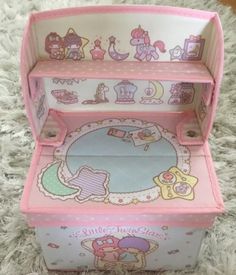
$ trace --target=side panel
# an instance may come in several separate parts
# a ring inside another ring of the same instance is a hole
[[[192,268],[196,263],[202,239],[205,233],[205,229],[184,228],[170,227],[165,225],[159,226],[138,226],[140,227],[129,225],[124,226],[109,226],[105,227],[101,226],[91,227],[68,227],[64,226],[58,227],[36,228],[36,235],[41,245],[48,269],[73,270],[102,269],[114,269],[119,268],[131,270],[167,270],[188,268]]]
[[[221,82],[223,74],[224,54],[224,40],[223,33],[219,17],[217,13],[212,21],[212,29],[210,37],[209,46],[203,57],[204,61],[215,81],[214,87],[207,87],[203,88],[203,94],[198,106],[197,110],[200,125],[205,139],[207,139],[211,131],[214,118],[216,111],[217,104],[219,96]],[[207,101],[204,95],[204,90],[208,91],[210,95]]]
[[[33,100],[30,91],[29,83],[28,79],[28,75],[30,71],[34,66],[39,58],[38,50],[37,39],[34,26],[32,23],[34,17],[31,15],[27,24],[25,28],[22,42],[21,51],[20,63],[21,79],[22,91],[24,99],[25,106],[27,113],[28,118],[32,131],[34,138],[40,133],[41,126],[39,120],[43,113],[43,104],[44,98],[42,97]]]

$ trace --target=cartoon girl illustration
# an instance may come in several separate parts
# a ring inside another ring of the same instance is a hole
[[[117,261],[117,260],[119,256],[118,249],[117,250],[118,246],[117,245],[119,241],[119,239],[112,236],[107,236],[100,238],[96,239],[93,241],[92,246],[94,250],[94,255],[95,255],[99,257],[105,261],[112,262]]]
[[[66,52],[65,57],[66,58],[68,59],[79,60],[85,57],[85,55],[83,49],[88,43],[90,41],[86,38],[79,36],[71,27],[64,38],[65,52]]]
[[[67,33],[65,37],[64,38],[64,42],[66,49],[66,54],[65,58],[70,59],[76,60],[80,60],[82,58],[81,51],[80,49],[82,45],[82,41],[81,37],[77,35],[75,31],[71,28],[70,28]]]
[[[119,258],[120,252],[121,252],[118,246],[119,239],[111,235],[106,236],[94,239],[88,239],[81,242],[82,247],[83,247],[93,253],[95,257],[95,266],[96,268],[105,269],[114,267]]]
[[[158,248],[158,244],[152,240],[147,240],[140,237],[132,236],[122,237],[124,238],[120,239],[110,235],[105,236],[94,239],[87,239],[82,241],[81,246],[89,251],[94,254],[95,258],[94,262],[95,268],[101,269],[105,269],[124,268],[128,270],[136,270],[143,269],[146,265],[146,255],[154,251]]]
[[[94,104],[105,103],[109,102],[108,97],[107,99],[106,94],[109,90],[109,88],[103,83],[99,83],[97,87],[96,92],[94,96],[94,100],[86,100],[81,103],[84,104]]]
[[[56,32],[52,32],[48,34],[45,40],[45,49],[48,54],[49,52],[50,58],[59,60],[64,59],[65,55],[65,50],[64,45],[63,38],[59,36]]]
[[[119,257],[119,261],[122,262],[122,267],[124,267],[129,270],[133,270],[142,269],[146,266],[146,255],[152,252],[158,248],[158,244],[155,242],[151,240],[147,240],[140,237],[132,236],[128,236],[123,238],[118,242],[118,246],[122,251],[122,252]]]

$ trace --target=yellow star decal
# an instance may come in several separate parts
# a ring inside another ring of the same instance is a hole
[[[161,196],[164,200],[168,200],[178,198],[188,200],[193,200],[195,195],[194,194],[194,188],[198,181],[196,177],[183,173],[179,168],[175,167],[171,167],[168,171],[163,172],[157,176],[153,178],[153,180],[157,186],[159,186],[161,190],[161,192],[160,190]]]

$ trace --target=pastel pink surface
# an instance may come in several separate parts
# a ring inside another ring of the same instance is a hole
[[[30,34],[29,34],[32,24],[32,16],[28,21],[23,34],[21,50],[20,55],[21,53],[20,60],[21,80],[23,98],[24,98],[25,107],[27,112],[27,115],[32,132],[34,139],[38,138],[37,137],[37,131],[35,128],[35,124],[33,118],[32,111],[32,107],[29,98],[30,89],[29,88],[28,78],[28,74],[31,68],[30,67],[29,61],[27,55],[27,51],[29,42]]]
[[[77,62],[69,60],[61,61],[48,60],[44,61],[39,61],[31,72],[29,77],[58,77],[71,78],[75,77],[82,78],[94,78],[117,79],[127,79],[158,80],[163,80],[179,81],[199,83],[213,83],[213,80],[209,71],[202,63],[194,62],[144,62],[128,61],[124,62],[104,61],[83,61]]]
[[[53,154],[54,148],[50,147],[37,147],[36,152],[34,156],[25,188],[21,208],[26,213],[47,215],[52,214],[58,216],[68,214],[79,215],[88,214],[92,216],[100,214],[105,216],[110,214],[123,215],[123,213],[135,216],[139,214],[173,215],[174,214],[180,216],[186,214],[199,214],[214,215],[223,211],[223,203],[217,185],[217,181],[212,164],[211,158],[207,143],[202,146],[188,146],[191,153],[191,174],[197,176],[199,181],[195,188],[195,199],[191,202],[179,199],[169,200],[167,201],[160,198],[154,201],[143,203],[124,205],[125,206],[91,202],[79,203],[71,199],[64,201],[56,199],[52,199],[43,195],[36,186],[37,182],[37,176],[41,169],[49,163],[53,161]],[[132,117],[158,123],[174,133],[176,124],[184,114],[180,113],[166,115],[162,114],[157,117],[155,113],[134,113]],[[94,121],[93,114],[81,113],[77,118],[72,114],[62,115],[64,121],[68,127],[68,132],[74,131],[78,127],[88,122]],[[101,113],[96,115],[96,121],[101,119],[110,118],[114,118],[130,117],[131,115],[127,113],[119,114],[110,113],[105,115]],[[50,221],[55,224],[62,221],[56,218]],[[65,218],[64,223],[72,223],[70,219]],[[201,223],[206,224],[203,219]],[[31,221],[33,226],[34,222]]]
[[[137,213],[125,215],[120,214],[118,215],[111,214],[101,215],[103,214],[98,215],[70,214],[65,213],[63,214],[28,214],[27,217],[28,224],[32,227],[37,226],[37,227],[52,226],[94,226],[94,224],[98,224],[100,226],[122,226],[126,225],[137,226],[154,226],[161,225],[181,227],[207,228],[211,227],[213,223],[215,218],[214,214],[180,214],[145,214],[145,212],[140,212],[138,216]]]
[[[28,214],[30,226],[42,226],[75,225],[80,224],[93,225],[95,221],[105,225],[129,223],[138,224],[146,223],[151,224],[161,224],[164,220],[167,224],[179,226],[187,226],[206,227],[211,225],[216,214],[223,212],[223,205],[210,153],[208,144],[189,146],[191,153],[191,173],[197,176],[199,181],[195,188],[195,200],[190,203],[180,199],[168,201],[159,199],[151,202],[120,206],[95,202],[88,202],[81,204],[71,199],[63,201],[46,197],[41,193],[36,185],[38,172],[52,160],[54,148],[37,144],[37,137],[40,131],[35,124],[30,99],[28,83],[28,74],[37,61],[37,53],[27,52],[31,40],[30,33],[32,26],[38,21],[85,14],[108,13],[144,13],[171,14],[186,17],[193,17],[211,20],[216,28],[219,36],[217,40],[217,58],[214,64],[210,60],[213,55],[206,61],[206,65],[196,62],[154,62],[150,63],[142,62],[128,62],[118,63],[114,62],[84,61],[80,62],[66,61],[39,61],[31,73],[32,77],[67,77],[125,79],[153,79],[215,84],[213,98],[203,130],[204,140],[208,138],[213,123],[219,92],[220,83],[223,71],[223,35],[218,15],[215,13],[178,8],[159,6],[98,6],[94,7],[87,7],[64,9],[38,13],[32,15],[26,28],[23,39],[21,55],[21,70],[23,93],[28,117],[36,143],[36,147],[24,191],[21,207],[22,211]],[[110,113],[105,115],[91,112],[89,115],[85,113],[73,114],[61,114],[68,128],[68,133],[96,117],[96,120],[108,117],[133,117],[150,121],[156,122],[175,134],[175,125],[184,117],[183,113],[164,114],[160,113],[149,114],[145,113]],[[141,217],[136,219],[137,215]]]
[[[207,139],[211,131],[214,120],[215,115],[218,101],[219,99],[220,87],[223,75],[224,65],[224,39],[223,32],[219,16],[218,14],[215,14],[214,21],[213,21],[215,26],[218,38],[216,43],[217,43],[216,57],[215,57],[213,66],[214,67],[210,68],[208,59],[206,62],[206,64],[210,70],[213,76],[215,81],[214,94],[213,93],[212,107],[209,112],[209,117],[206,121],[206,125],[204,128],[204,134]]]
[[[192,17],[205,19],[209,19],[209,20],[213,19],[216,14],[217,13],[191,9],[174,7],[165,6],[149,5],[114,5],[110,6],[102,5],[96,5],[98,6],[77,7],[65,9],[59,9],[51,11],[47,11],[38,13],[34,13],[32,16],[34,22],[55,18],[69,16],[74,16],[79,14],[102,13],[150,13],[150,14],[154,13],[169,14],[182,16],[187,17]]]
[[[60,118],[55,111],[51,110],[49,112],[49,116],[51,116],[51,121],[48,127],[55,128],[57,128],[59,129],[59,133],[58,134],[53,140],[54,141],[46,140],[46,141],[43,139],[39,137],[38,139],[38,143],[41,145],[54,146],[59,146],[63,143],[67,132],[67,128],[63,121]],[[51,130],[50,128],[48,129]]]

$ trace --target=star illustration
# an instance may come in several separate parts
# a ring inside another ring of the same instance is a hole
[[[94,170],[93,168],[86,166],[82,166],[79,170],[72,178],[68,180],[68,183],[74,187],[76,187],[80,189],[79,195],[77,195],[75,199],[79,202],[83,202],[94,199],[95,198],[104,198],[107,196],[108,192],[108,188],[107,186],[109,182],[109,174],[105,171],[98,170]]]
[[[69,28],[69,30],[68,30],[65,38],[69,35],[73,35],[79,37],[81,41],[80,49],[79,49],[81,56],[81,58],[84,58],[85,56],[84,52],[84,48],[89,42],[89,40],[87,38],[79,36],[75,31],[73,28]]]
[[[161,196],[164,200],[168,200],[178,198],[188,200],[193,200],[194,198],[194,188],[195,186],[198,182],[198,178],[188,174],[186,174],[181,170],[177,167],[172,167],[167,171],[163,172],[157,176],[153,178],[153,179],[155,183],[160,189]]]
[[[98,39],[97,38],[94,42],[95,46],[100,47],[101,45],[101,41]]]
[[[116,38],[114,36],[110,36],[109,39],[110,43],[115,43]]]
[[[174,48],[169,50],[170,55],[170,59],[173,60],[175,59],[180,60],[182,59],[182,54],[183,56],[184,50],[178,45]]]
[[[82,44],[80,48],[80,50],[82,58],[86,57],[85,56],[84,52],[84,48],[89,42],[89,40],[87,38],[81,37]]]

